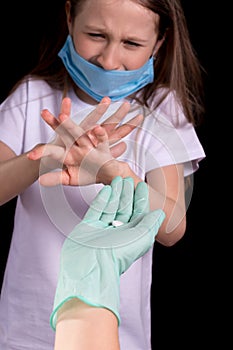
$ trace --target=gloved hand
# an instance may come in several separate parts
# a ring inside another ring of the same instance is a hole
[[[165,217],[163,210],[149,211],[148,188],[146,182],[140,182],[134,191],[134,183],[132,178],[126,178],[116,177],[111,184],[103,187],[95,198],[83,219],[74,229],[64,242],[61,254],[59,277],[55,295],[53,311],[50,318],[51,327],[55,330],[58,310],[68,299],[77,298],[92,306],[107,308],[115,314],[120,325],[119,304],[119,289],[120,275],[126,271],[131,265],[136,260],[146,253],[152,247],[156,235]]]

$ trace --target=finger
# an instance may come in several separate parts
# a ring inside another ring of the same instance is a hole
[[[97,148],[100,143],[104,143],[108,142],[108,136],[104,128],[103,129],[100,125],[96,125],[92,130],[86,132],[86,134],[94,147]]]
[[[62,130],[56,130],[57,133],[62,136],[63,141],[67,144],[65,145],[72,145],[75,141],[76,143],[83,134],[84,136],[84,130],[69,117],[66,116],[66,115],[62,115],[61,114],[60,119],[62,122],[59,127]]]
[[[123,138],[129,134],[137,127],[142,123],[143,119],[143,115],[139,114],[126,123],[116,128],[115,129],[109,136],[110,144],[112,144]],[[113,129],[112,127],[111,131]]]
[[[41,115],[43,119],[60,137],[64,144],[69,145],[73,143],[74,142],[74,138],[73,137],[70,133],[65,126],[66,125],[68,116],[66,115],[60,115],[59,118],[61,119],[56,119],[53,114],[48,111],[50,110],[45,109],[41,111]]]
[[[119,206],[119,202],[122,190],[123,183],[123,179],[119,176],[118,176],[114,178],[111,183],[112,191],[111,196],[109,202],[104,211],[100,220],[108,224],[111,224],[113,220],[114,220]]]
[[[111,147],[110,150],[112,157],[117,158],[121,155],[126,151],[127,147],[125,143],[126,142],[121,142]]]
[[[60,125],[60,123],[55,117],[48,109],[45,109],[41,111],[41,115],[44,121],[54,130]]]
[[[99,125],[98,125],[93,128],[93,134],[95,135],[95,139],[96,138],[98,143],[103,143],[108,141],[108,137],[107,133],[104,128]]]
[[[155,238],[164,219],[165,215],[163,211],[159,209],[160,210],[152,211],[143,215],[132,222],[131,221],[118,227],[108,226],[108,230],[103,231],[97,235],[93,237],[92,242],[92,247],[101,248],[115,248],[115,252],[116,256],[121,260],[121,273],[127,269],[132,263],[140,257],[144,255],[152,246],[154,242]]]
[[[71,99],[67,97],[66,97],[64,98],[63,99],[61,105],[60,111],[60,115],[67,115],[65,116],[70,117],[71,111]]]
[[[111,101],[108,97],[104,97],[94,110],[86,116],[84,120],[80,123],[80,127],[83,128],[84,131],[90,130],[99,120],[104,114],[106,112],[110,105]]]
[[[158,233],[159,229],[163,222],[165,218],[165,214],[163,210],[159,209],[157,210],[151,211],[146,214],[141,216],[141,218],[138,222],[134,227],[134,232],[135,230],[134,236],[132,233],[128,235],[128,242],[132,244],[134,242],[135,242],[134,246],[131,247],[132,251],[134,251],[138,258],[144,254],[146,249],[147,250],[153,245],[155,238]],[[145,250],[140,251],[140,247],[142,246],[144,245]]]
[[[46,123],[50,125],[56,132],[61,138],[66,145],[70,145],[83,134],[83,130],[75,123],[71,120],[70,116],[71,110],[71,99],[67,97],[65,97],[62,101],[60,111],[58,118],[55,118],[53,114],[49,112],[50,111],[46,109],[41,112],[42,117]]]
[[[112,237],[112,242],[116,246],[121,247],[125,247],[130,256],[130,252],[134,257],[134,259],[141,256],[153,245],[155,238],[158,233],[159,229],[163,222],[165,218],[165,213],[161,209],[157,209],[159,210],[152,211],[139,217],[125,226],[120,226],[119,228],[115,228],[115,230],[118,230],[118,233]]]
[[[45,144],[47,145],[42,145],[35,148],[31,151],[27,155],[29,159],[34,160],[43,159],[41,158],[48,157],[48,156],[55,160],[63,161],[65,156],[64,148],[61,147],[56,145],[50,144]]]
[[[119,124],[122,119],[126,116],[130,109],[130,103],[127,101],[126,101],[122,103],[115,113],[114,113],[102,123],[105,125],[109,125],[109,129],[110,128],[114,129],[117,124]]]
[[[68,171],[67,169],[61,170],[59,172],[58,168],[57,170],[52,172],[48,172],[43,174],[43,166],[42,168],[42,175],[40,175],[39,180],[40,184],[44,186],[49,187],[58,185],[62,185],[66,186],[71,185],[77,185],[77,183],[74,183],[74,179],[72,178],[70,174],[70,170]]]
[[[153,245],[155,241],[155,238],[164,219],[165,215],[162,210],[158,210],[149,213],[145,215],[139,223],[132,229],[125,230],[125,234],[121,233],[121,237],[122,239],[118,246],[118,249],[115,250],[116,256],[120,259],[121,263],[119,266],[121,274],[127,270],[131,264],[144,255]],[[125,258],[126,252],[127,254],[127,258]]]
[[[41,113],[42,117],[46,122],[48,124],[55,130],[60,124],[60,116],[64,116],[69,117],[71,112],[71,99],[67,97],[65,97],[62,101],[60,110],[60,114],[58,118],[54,118],[56,117],[47,109],[42,110]]]
[[[142,181],[137,184],[135,191],[133,207],[133,212],[131,220],[132,220],[137,216],[148,212],[149,210],[149,194],[148,185],[144,182]]]
[[[42,145],[37,145],[37,146],[27,153],[27,158],[31,160],[36,160],[40,159],[43,155],[43,151],[46,146],[45,144],[40,144]]]
[[[95,222],[99,220],[100,220],[101,216],[109,202],[110,197],[112,192],[112,187],[108,185],[105,185],[99,192],[91,204],[88,210],[83,219],[86,222]]]
[[[42,186],[49,187],[55,186],[61,184],[66,184],[63,182],[66,182],[65,178],[63,178],[63,171],[54,171],[56,172],[51,172],[44,174],[39,177],[39,182]]]
[[[98,146],[98,141],[95,135],[92,130],[90,130],[86,132],[86,134],[89,138],[93,146],[96,147]]]
[[[44,121],[55,131],[61,137],[62,141],[66,144],[71,144],[74,140],[70,137],[70,133],[67,127],[63,127],[65,126],[64,121],[67,121],[67,119],[70,119],[71,106],[71,102],[70,98],[63,98],[61,105],[60,114],[57,119],[48,109],[45,109],[41,111],[41,115]]]
[[[104,144],[104,147],[108,146],[108,136],[105,130],[99,125],[97,125],[90,131],[86,133],[79,138],[76,143],[81,147],[86,147],[91,149],[94,147],[92,146],[101,148],[101,145]]]
[[[86,140],[80,140],[79,138],[78,143],[80,145],[87,146],[88,144],[87,140],[88,141],[92,148],[94,146],[95,148],[99,146],[98,145],[104,144],[105,147],[108,146],[108,135],[105,129],[100,125],[95,125],[92,130],[86,132],[85,136],[86,138]]]
[[[134,182],[133,178],[129,177],[123,179],[123,184],[120,198],[119,205],[115,218],[115,220],[119,221],[123,223],[127,223],[129,221],[132,214],[133,207],[134,189]]]

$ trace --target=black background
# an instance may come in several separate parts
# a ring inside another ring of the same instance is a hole
[[[188,223],[187,230],[184,238],[173,247],[167,248],[156,244],[154,251],[153,279],[152,292],[152,333],[153,349],[158,350],[178,348],[189,349],[209,346],[218,342],[218,335],[215,331],[217,310],[219,306],[215,297],[218,275],[217,256],[213,243],[215,239],[212,222],[214,218],[213,207],[213,200],[210,195],[210,163],[212,157],[210,143],[210,120],[216,112],[213,67],[214,44],[211,39],[213,30],[216,25],[212,7],[212,2],[208,0],[201,1],[183,0],[183,3],[192,42],[202,64],[206,71],[205,79],[206,101],[206,113],[204,123],[196,130],[207,156],[200,164],[200,168],[194,176],[194,189],[191,202],[187,211]],[[1,101],[5,98],[13,84],[36,63],[38,52],[39,42],[43,34],[51,32],[56,24],[56,16],[59,6],[63,6],[63,1],[14,1],[1,3],[1,34],[0,97]],[[0,276],[2,280],[11,237],[15,200],[0,207]]]

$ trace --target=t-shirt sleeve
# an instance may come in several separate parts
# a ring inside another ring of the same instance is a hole
[[[26,152],[33,148],[36,144],[49,142],[54,136],[54,131],[41,117],[41,111],[46,108],[51,111],[54,115],[57,115],[60,107],[61,93],[53,90],[51,88],[48,84],[40,80],[31,80],[29,79],[19,85],[15,91],[11,94],[8,97],[0,106],[0,140],[6,144],[18,155]]]
[[[158,121],[158,122],[154,129],[157,132],[151,133],[148,148],[148,154],[146,158],[146,173],[156,168],[181,163],[184,165],[184,175],[187,176],[191,174],[197,170],[199,166],[199,163],[205,156],[204,150],[192,125],[189,123],[179,128],[170,127],[168,125]]]
[[[170,95],[166,101],[154,112],[145,124],[145,129],[147,136],[145,139],[147,139],[146,153],[147,152],[145,168],[147,172],[159,167],[182,163],[184,166],[184,175],[187,176],[195,172],[199,167],[199,162],[205,158],[205,153],[193,125],[188,122],[178,104],[176,104],[172,95]]]

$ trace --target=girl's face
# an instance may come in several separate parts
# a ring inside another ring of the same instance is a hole
[[[107,70],[132,70],[140,68],[158,49],[163,40],[158,41],[159,16],[151,11],[145,8],[133,1],[129,0],[86,0],[82,6],[82,11],[78,13],[73,23],[71,20],[70,13],[70,5],[68,1],[66,9],[69,32],[73,39],[75,48],[79,55],[90,62]]]

